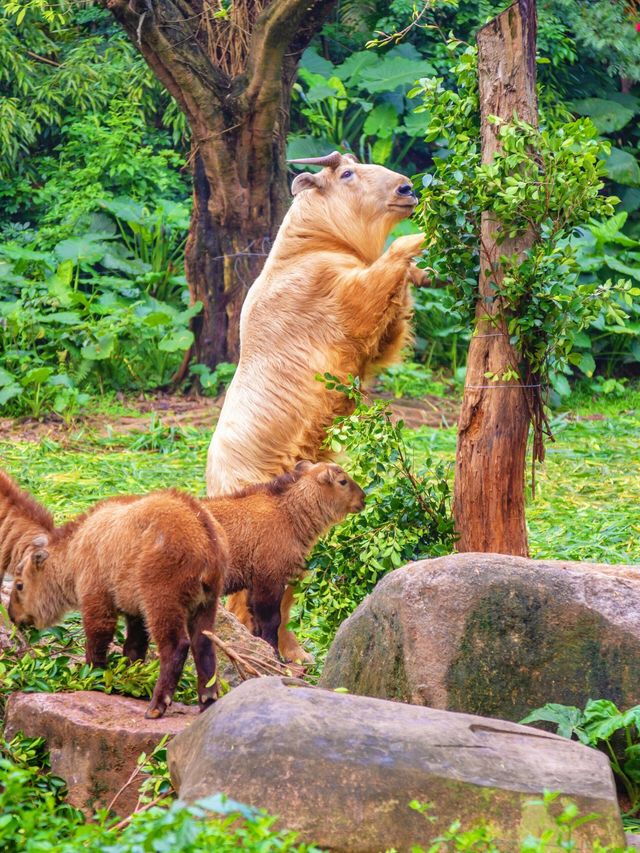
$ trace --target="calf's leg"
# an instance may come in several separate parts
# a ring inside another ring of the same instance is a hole
[[[83,599],[82,604],[83,625],[86,637],[86,646],[85,655],[87,663],[103,668],[107,665],[107,652],[114,635],[117,622],[117,614],[109,597],[101,594],[93,594]]]
[[[160,659],[160,672],[154,690],[151,702],[145,714],[146,718],[157,718],[162,716],[171,702],[183,669],[190,645],[185,626],[186,620],[186,613],[179,609],[172,610],[164,609],[160,618],[149,618],[149,631],[157,646]]]
[[[278,646],[279,652],[283,660],[304,663],[313,663],[314,659],[312,655],[307,652],[298,641],[294,633],[287,626],[291,617],[291,610],[294,600],[294,594],[293,589],[290,585],[286,585],[280,607],[280,613],[281,617],[278,632]]]
[[[123,645],[123,653],[132,662],[139,660],[145,660],[149,642],[149,638],[143,618],[138,616],[125,615],[127,628],[125,641]]]
[[[217,601],[214,601],[199,607],[190,615],[188,625],[191,647],[197,674],[197,685],[200,710],[203,711],[217,699],[219,694],[219,684],[217,679],[213,684],[210,683],[216,673],[216,656],[214,643],[210,638],[204,635],[203,631],[214,632]]]
[[[250,596],[250,605],[255,625],[254,634],[267,641],[278,654],[278,632],[281,621],[281,606],[284,590],[284,584],[279,584],[275,586],[270,586],[258,584],[252,590]]]

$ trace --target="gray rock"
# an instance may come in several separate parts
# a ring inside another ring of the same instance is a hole
[[[515,850],[518,841],[551,825],[548,813],[530,801],[546,790],[560,791],[575,801],[582,813],[598,812],[600,819],[576,830],[577,850],[590,850],[594,838],[622,845],[624,838],[610,766],[604,754],[566,739],[511,723],[338,693],[275,678],[263,678],[245,682],[205,712],[168,745],[168,761],[173,783],[181,798],[189,802],[220,792],[249,805],[265,808],[279,817],[279,826],[297,830],[303,839],[334,851],[374,853],[391,848],[407,852],[415,844],[426,844],[459,817],[467,828],[482,819],[492,826],[504,849]],[[413,800],[432,804],[433,823],[408,805]]]
[[[328,654],[320,684],[329,688],[346,687],[350,692],[438,708],[492,716],[517,721],[533,709],[549,702],[583,706],[590,698],[606,698],[625,708],[640,703],[640,567],[532,560],[501,555],[468,553],[412,563],[385,576],[373,592],[340,627]]]

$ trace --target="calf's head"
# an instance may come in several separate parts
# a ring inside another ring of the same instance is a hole
[[[361,243],[380,243],[379,250],[393,227],[412,213],[417,203],[417,198],[411,182],[407,177],[379,165],[360,164],[353,155],[335,152],[324,157],[293,160],[289,162],[325,166],[319,173],[304,173],[297,175],[292,184],[291,191],[294,196],[303,196],[304,216],[321,228],[330,224],[337,235],[359,248]]]
[[[31,626],[41,629],[53,624],[55,618],[50,617],[51,594],[44,567],[49,554],[45,547],[48,543],[47,536],[39,535],[34,539],[17,566],[10,597],[8,610],[9,616],[16,625]]]
[[[305,460],[296,465],[296,472],[302,472],[302,479],[307,481],[303,486],[314,491],[319,509],[323,513],[327,524],[334,524],[344,519],[348,514],[362,511],[365,505],[365,492],[338,464],[321,462],[315,464]]]

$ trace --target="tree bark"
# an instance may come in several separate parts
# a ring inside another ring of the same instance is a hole
[[[336,4],[337,0],[236,0],[230,6],[228,19],[219,18],[219,4],[206,0],[102,0],[141,52],[155,75],[175,98],[187,117],[192,136],[193,210],[185,258],[187,279],[193,301],[202,300],[204,309],[194,322],[196,360],[209,366],[237,359],[239,352],[239,315],[246,292],[259,273],[288,203],[285,156],[291,92],[300,56]]]
[[[485,374],[501,375],[511,367],[520,367],[518,354],[510,344],[499,294],[503,274],[499,262],[500,255],[520,254],[531,245],[531,234],[497,244],[496,238],[500,225],[488,210],[482,215],[481,232],[479,295],[476,311],[476,332],[470,344],[464,396],[459,423],[454,495],[454,514],[459,537],[458,550],[501,553],[528,556],[528,547],[524,501],[525,458],[530,418],[527,389],[520,387],[527,380],[489,381]],[[515,115],[531,124],[537,124],[536,71],[536,0],[519,0],[480,30],[477,37],[481,128],[482,162],[490,162],[499,146],[496,126],[487,121],[493,115],[508,121]]]

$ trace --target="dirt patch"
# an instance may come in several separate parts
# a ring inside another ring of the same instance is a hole
[[[141,414],[109,416],[103,413],[93,414],[89,411],[68,423],[54,412],[39,420],[31,418],[0,418],[0,440],[13,440],[40,442],[44,437],[63,444],[75,436],[79,430],[88,430],[97,434],[143,432],[148,431],[153,422],[159,420],[165,427],[191,427],[199,429],[213,428],[218,418],[224,397],[210,398],[194,395],[163,394],[150,397],[122,398],[122,402]],[[407,427],[414,429],[424,426],[437,428],[453,426],[457,421],[460,405],[458,400],[429,395],[420,399],[403,398],[397,399],[390,394],[380,393],[374,397],[388,401],[395,420],[403,420]]]
[[[0,418],[0,440],[10,439],[39,442],[44,438],[49,438],[63,444],[81,430],[88,430],[99,435],[114,433],[147,432],[154,420],[168,427],[213,427],[218,418],[223,397],[209,398],[193,395],[159,394],[153,397],[122,398],[122,402],[129,407],[138,411],[141,415],[107,415],[103,413],[93,414],[89,410],[68,423],[54,412],[39,420],[31,418]]]

